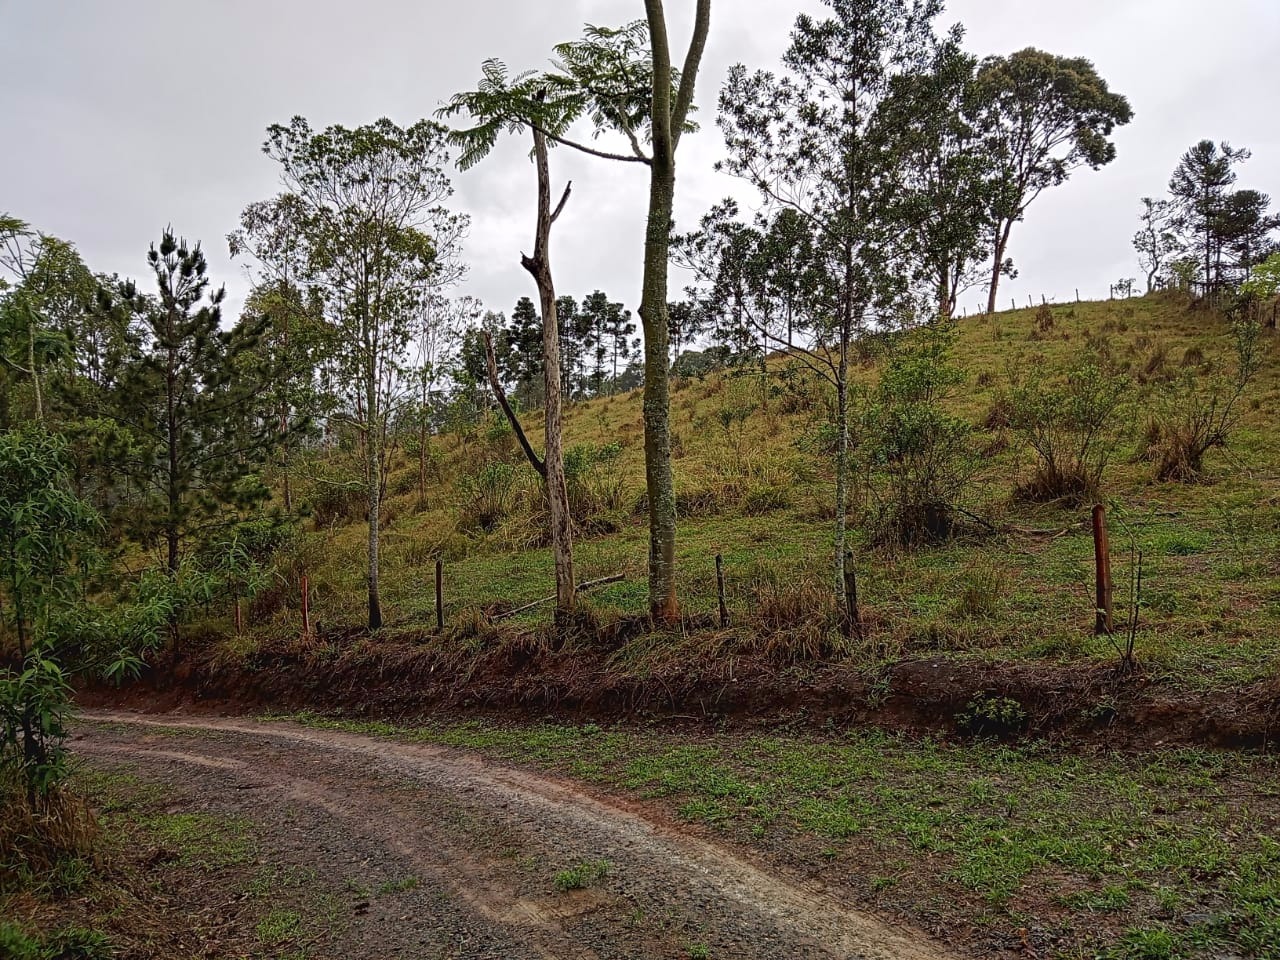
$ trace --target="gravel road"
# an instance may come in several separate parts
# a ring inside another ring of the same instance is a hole
[[[820,884],[779,872],[686,831],[644,805],[588,794],[573,784],[454,750],[277,722],[90,711],[76,729],[74,749],[85,758],[181,788],[187,806],[247,818],[263,856],[331,878],[361,876],[385,885],[413,876],[418,884],[392,897],[369,896],[306,953],[313,958],[482,958],[570,960],[657,958],[893,958],[897,960],[945,960],[946,949],[920,935],[851,909]],[[608,866],[579,890],[559,891],[552,880],[560,870],[603,861]]]

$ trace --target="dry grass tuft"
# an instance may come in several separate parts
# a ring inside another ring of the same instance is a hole
[[[91,809],[83,797],[67,787],[55,787],[46,795],[37,797],[34,806],[30,804],[18,771],[6,768],[0,772],[0,859],[0,889],[13,882],[31,878],[46,878],[54,874],[58,865],[68,860],[80,860],[96,865],[100,863],[99,850],[100,829]]]

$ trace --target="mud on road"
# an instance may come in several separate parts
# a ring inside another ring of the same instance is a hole
[[[280,722],[89,712],[78,728],[74,748],[86,761],[181,789],[188,807],[247,819],[261,858],[283,867],[300,869],[333,884],[357,875],[368,888],[399,889],[395,897],[367,897],[348,907],[348,916],[305,944],[309,958],[494,958],[564,960],[707,957],[716,958],[883,958],[887,960],[945,960],[946,949],[916,933],[848,908],[835,893],[803,878],[789,877],[681,829],[638,805],[592,796],[567,783],[446,748],[400,743]],[[581,890],[557,875],[580,865]]]

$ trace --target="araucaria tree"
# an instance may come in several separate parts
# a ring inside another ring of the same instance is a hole
[[[903,294],[906,279],[893,269],[890,254],[900,229],[894,205],[882,203],[886,179],[901,161],[898,141],[886,135],[879,111],[884,107],[896,75],[924,70],[934,41],[931,22],[941,11],[941,0],[826,0],[832,15],[823,21],[802,13],[797,19],[781,75],[763,71],[751,74],[741,64],[732,68],[720,98],[720,123],[730,155],[723,168],[756,186],[769,208],[794,210],[811,228],[816,259],[808,286],[812,345],[798,352],[835,390],[833,433],[835,458],[834,583],[837,593],[844,590],[850,447],[850,358],[856,336],[870,328]]]
[[[987,312],[995,312],[1000,277],[1007,268],[1006,259],[1012,226],[1023,218],[1030,204],[1048,188],[1059,185],[1081,166],[1097,169],[1115,159],[1116,147],[1109,138],[1116,127],[1129,123],[1133,114],[1127,98],[1111,91],[1090,61],[1082,58],[1067,58],[1028,48],[1006,57],[991,57],[979,69],[977,94],[981,102],[980,122],[988,137],[988,155],[996,173],[990,223],[992,260]]]
[[[229,511],[262,502],[268,491],[252,478],[273,438],[259,395],[262,383],[245,374],[240,361],[254,350],[264,329],[261,321],[243,322],[224,332],[220,325],[224,289],[210,290],[206,259],[198,243],[192,246],[166,228],[158,246],[152,245],[147,256],[156,286],[156,295],[145,295],[130,281],[118,289],[119,305],[129,311],[141,335],[130,351],[118,357],[112,377],[117,384],[104,411],[130,434],[132,448],[115,466],[127,476],[138,498],[130,507],[131,532],[144,542],[157,538],[164,546],[164,566],[171,576],[179,572],[183,543],[226,521]]]
[[[281,165],[283,183],[300,205],[305,284],[321,296],[325,318],[333,330],[331,358],[339,385],[339,418],[351,423],[361,436],[368,521],[368,624],[376,630],[383,622],[379,583],[380,511],[393,447],[389,429],[397,412],[417,392],[405,366],[421,303],[438,282],[441,262],[449,262],[464,233],[467,220],[444,207],[453,190],[446,172],[448,132],[441,125],[424,120],[404,129],[386,119],[353,129],[335,125],[317,134],[301,116],[288,125],[270,126],[264,152]]]
[[[1268,237],[1280,224],[1280,219],[1268,213],[1271,198],[1255,190],[1232,190],[1237,178],[1235,167],[1249,158],[1250,151],[1203,140],[1185,152],[1169,183],[1174,215],[1174,226],[1183,242],[1186,253],[1196,261],[1207,293],[1212,293],[1226,283],[1245,279],[1254,265],[1266,259],[1272,248]]]

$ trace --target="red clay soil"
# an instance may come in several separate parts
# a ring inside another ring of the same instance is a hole
[[[622,720],[722,724],[727,722],[819,727],[869,725],[912,733],[976,733],[1110,744],[1124,749],[1179,744],[1270,749],[1280,731],[1280,682],[1267,682],[1230,690],[1186,690],[1143,675],[1121,676],[1110,666],[972,662],[939,658],[903,661],[871,672],[844,665],[779,666],[762,659],[674,660],[644,677],[609,668],[608,650],[525,651],[504,643],[458,664],[427,644],[358,640],[338,645],[256,653],[248,660],[229,661],[197,649],[122,689],[84,688],[78,697],[83,705],[246,712],[306,710],[398,720],[443,715],[499,715],[503,718],[609,722]],[[972,704],[1002,700],[1017,701],[1012,715],[992,716]]]

